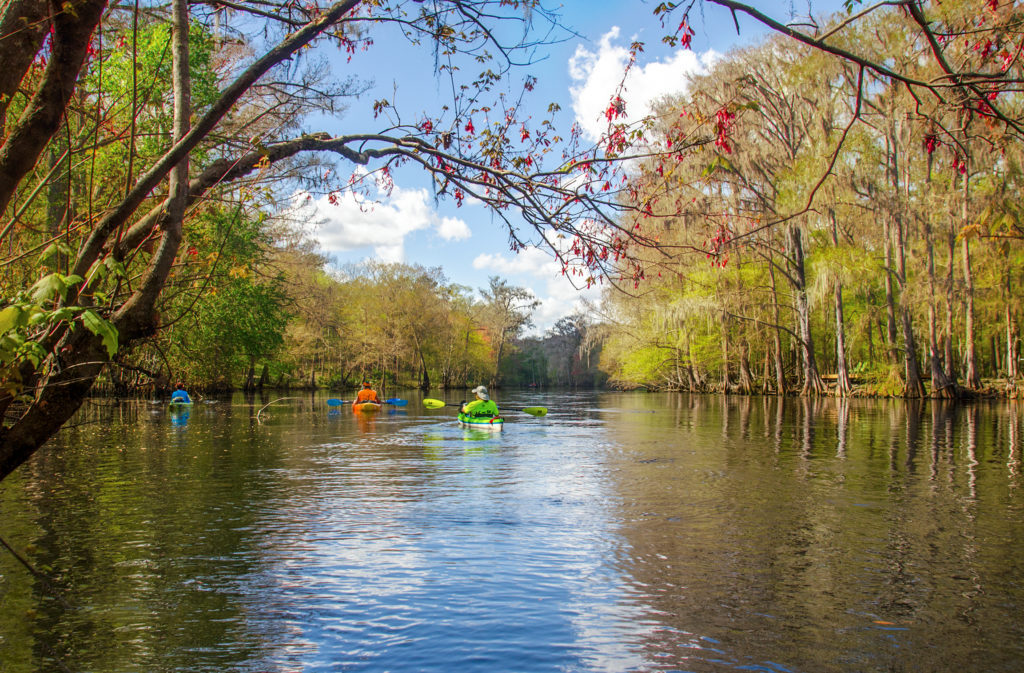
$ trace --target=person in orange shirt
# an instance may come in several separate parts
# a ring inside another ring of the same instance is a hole
[[[353,404],[359,404],[367,402],[373,402],[379,404],[381,403],[375,390],[372,389],[371,384],[367,381],[363,381],[361,390],[359,391]]]

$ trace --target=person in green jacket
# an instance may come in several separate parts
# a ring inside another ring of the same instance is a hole
[[[487,388],[483,386],[478,386],[472,390],[477,399],[467,403],[463,402],[460,411],[464,414],[475,417],[491,418],[499,416],[499,409],[495,402],[489,399]]]

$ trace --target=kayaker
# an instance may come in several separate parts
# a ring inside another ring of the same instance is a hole
[[[372,389],[371,384],[367,381],[362,381],[362,389],[358,392],[355,400],[352,404],[360,404],[370,402],[380,404],[376,391]]]
[[[491,401],[488,394],[487,388],[481,385],[472,390],[477,399],[467,403],[463,402],[461,408],[461,413],[476,417],[495,417],[499,416],[499,409],[495,402]]]
[[[170,401],[187,404],[193,403],[190,397],[186,391],[185,391],[183,383],[179,382],[175,384],[175,389],[172,393]]]

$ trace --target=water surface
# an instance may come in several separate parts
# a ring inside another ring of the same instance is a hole
[[[49,580],[34,577],[8,552],[0,548],[0,672],[405,671],[1018,671],[1024,668],[1024,591],[1020,405],[1005,403],[958,406],[883,402],[606,393],[539,394],[505,393],[504,404],[549,406],[545,419],[510,411],[501,434],[459,429],[451,409],[425,411],[417,401],[367,418],[328,408],[322,396],[288,399],[263,409],[273,398],[199,403],[187,414],[170,412],[162,403],[92,401],[70,429],[0,486],[0,535]]]

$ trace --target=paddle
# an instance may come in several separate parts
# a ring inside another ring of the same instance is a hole
[[[520,411],[535,416],[545,416],[547,413],[547,408],[543,407],[508,407],[502,406],[500,410]],[[438,409],[446,406],[455,407],[459,407],[462,405],[446,403],[440,400],[427,398],[422,401],[428,409]]]
[[[405,406],[408,404],[407,400],[396,398],[391,398],[383,401],[383,404],[387,404],[395,406]],[[353,403],[351,401],[347,401],[334,398],[331,398],[326,400],[328,406],[335,407]]]

